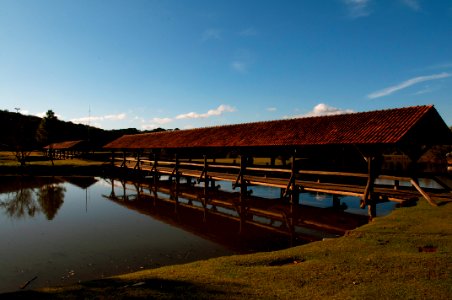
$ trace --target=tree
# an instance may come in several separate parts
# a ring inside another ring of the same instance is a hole
[[[37,141],[42,145],[46,145],[53,142],[55,137],[55,126],[58,119],[57,118],[52,110],[48,110],[45,117],[42,118],[40,123],[37,129],[36,136]]]
[[[28,215],[28,216],[33,217],[36,213],[40,211],[38,206],[33,197],[32,189],[26,188],[21,188],[10,195],[9,193],[10,197],[7,197],[6,201],[4,200],[0,201],[0,208],[4,208],[7,215],[12,218],[21,218]]]
[[[41,187],[37,194],[39,203],[43,212],[46,216],[48,220],[52,220],[55,216],[62,205],[63,204],[66,190],[64,186],[53,184],[49,184]]]
[[[36,142],[33,133],[35,129],[32,122],[27,118],[21,117],[23,116],[19,114],[17,115],[21,116],[13,121],[14,127],[11,143],[11,147],[15,153],[16,159],[20,162],[21,166],[25,166],[26,159],[30,154],[36,145]]]
[[[52,143],[55,142],[57,122],[58,120],[55,114],[52,110],[48,110],[45,117],[42,118],[36,132],[36,139],[41,147],[49,145],[48,153],[50,160],[51,158],[52,165],[54,164],[53,159],[53,154]]]

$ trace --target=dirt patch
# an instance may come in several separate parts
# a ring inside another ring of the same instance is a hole
[[[283,258],[285,259],[280,259],[272,261],[268,263],[268,266],[280,266],[296,264],[303,262],[305,260],[302,258]]]
[[[418,247],[418,251],[420,252],[424,252],[431,253],[437,252],[437,247],[432,245],[428,245],[426,246]]]

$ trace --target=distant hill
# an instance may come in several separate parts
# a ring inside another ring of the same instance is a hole
[[[43,145],[39,145],[36,139],[36,131],[42,119],[38,117],[29,115],[23,115],[19,113],[0,110],[0,149],[14,149],[18,146],[29,149],[40,149]],[[54,142],[70,141],[75,140],[89,140],[95,148],[100,148],[107,143],[125,134],[137,134],[142,132],[134,128],[115,130],[105,130],[98,128],[81,124],[76,124],[69,122],[57,120],[55,128]],[[164,129],[160,128],[154,131],[164,131]]]

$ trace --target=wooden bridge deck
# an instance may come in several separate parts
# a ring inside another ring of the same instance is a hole
[[[155,167],[152,161],[146,160],[138,160],[134,158],[127,158],[126,160],[120,159],[115,162],[115,166],[130,169],[137,169],[147,172],[150,176],[154,176],[156,169],[158,175],[178,176],[181,177],[190,177],[204,182],[206,173],[209,181],[227,181],[233,184],[238,182],[238,176],[240,176],[240,166],[234,165],[228,165],[210,164],[208,170],[203,169],[203,164],[194,162],[180,162],[175,169],[176,162],[172,161],[161,162]],[[294,184],[300,187],[302,192],[315,192],[343,196],[363,197],[366,192],[366,182],[367,174],[338,172],[316,171],[302,170],[297,172],[298,176],[294,180]],[[376,201],[392,201],[401,203],[418,199],[421,195],[429,199],[426,200],[434,202],[452,201],[452,194],[446,186],[444,190],[415,187],[417,179],[412,178],[380,175],[377,179],[385,179],[395,183],[391,185],[375,184],[373,191]],[[289,180],[291,169],[283,169],[260,167],[247,167],[247,173],[243,174],[242,180],[245,180],[247,185],[253,185],[266,186],[284,189],[290,188]],[[349,182],[335,182],[329,179],[333,178],[354,178]],[[402,186],[397,184],[400,182],[407,182],[412,186]],[[305,179],[303,176],[311,176],[310,180]],[[317,180],[311,180],[312,178],[316,178]]]

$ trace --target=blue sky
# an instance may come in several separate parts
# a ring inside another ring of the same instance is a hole
[[[63,120],[86,123],[106,129],[114,129],[134,127],[139,129],[168,128],[188,128],[345,112],[355,112],[427,104],[434,104],[448,125],[452,125],[452,0],[362,0],[234,1],[108,0],[0,0],[0,109],[14,110],[19,107],[22,114],[41,115],[50,108]]]

